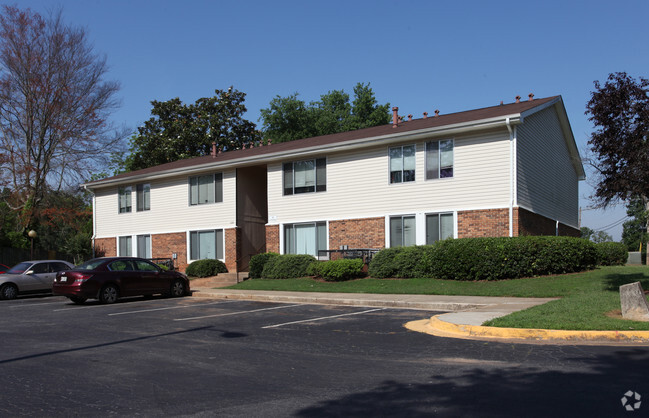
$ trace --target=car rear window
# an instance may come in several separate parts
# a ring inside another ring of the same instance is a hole
[[[93,270],[95,269],[104,262],[105,262],[105,260],[97,259],[93,260],[90,260],[86,262],[79,265],[79,266],[75,267],[75,270]]]
[[[12,274],[21,274],[25,272],[32,264],[32,263],[25,262],[21,262],[10,269],[5,273]]]

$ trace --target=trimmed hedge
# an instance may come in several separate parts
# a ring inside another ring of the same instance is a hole
[[[424,277],[452,280],[498,280],[581,271],[595,267],[598,262],[598,251],[592,242],[580,238],[545,236],[525,236],[509,238],[476,238],[450,239],[438,242],[430,246],[401,247],[385,249],[374,256],[369,268],[369,276],[377,278],[401,278]]]
[[[626,264],[628,257],[628,251],[625,244],[617,242],[604,242],[595,244],[598,252],[599,264],[603,266],[607,266],[622,265]]]
[[[251,257],[249,265],[249,278],[261,278],[264,266],[270,259],[280,255],[277,253],[269,252],[255,255]]]
[[[265,264],[261,274],[261,278],[268,279],[276,279],[297,278],[307,276],[309,265],[317,261],[314,256],[302,254],[286,254],[284,255],[278,255],[274,257],[270,257]]]
[[[362,277],[365,275],[363,271],[364,263],[362,259],[340,259],[313,263],[309,266],[308,271],[309,275],[318,276],[322,277],[325,281],[344,281]]]
[[[198,260],[193,262],[187,266],[185,273],[187,276],[200,278],[207,277],[215,276],[219,273],[226,273],[227,269],[225,265],[222,261],[213,259],[204,259],[202,260]]]

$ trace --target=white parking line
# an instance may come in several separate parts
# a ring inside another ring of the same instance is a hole
[[[8,307],[10,308],[16,308],[27,307],[43,305],[56,304],[61,304],[61,300],[54,302],[38,303],[34,303],[24,302],[19,305],[14,305]]]
[[[383,310],[386,308],[378,308],[376,309],[366,310],[366,311],[350,313],[331,316],[315,318],[278,324],[266,326],[262,327],[262,329],[274,328],[279,327],[286,325],[296,324],[298,323],[311,322],[340,317],[348,316],[357,315]]]
[[[225,316],[238,315],[257,312],[264,311],[289,308],[300,306],[305,306],[301,304],[297,304],[295,305],[280,306],[276,307],[259,309],[246,311],[210,315],[196,317],[182,318],[174,319],[174,321],[183,321],[200,319],[218,317]]]
[[[236,301],[232,300],[230,301],[222,301],[210,303],[206,303],[190,305],[179,306],[169,307],[158,308],[146,309],[134,311],[121,312],[108,314],[108,316],[112,316],[132,314],[147,312],[159,311],[164,310],[178,309],[198,307],[211,305],[231,303]]]

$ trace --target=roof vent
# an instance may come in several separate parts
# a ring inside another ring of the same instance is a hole
[[[217,155],[217,151],[216,142],[213,142],[212,144],[212,148],[210,156],[211,155],[214,159]]]
[[[394,107],[392,108],[393,112],[393,128],[396,128],[398,125],[399,120],[398,111],[399,108],[398,107]]]
[[[414,115],[410,114],[408,116],[408,121],[412,121],[413,116]]]
[[[528,96],[528,101],[533,101],[534,94],[532,93],[531,92]]]
[[[440,112],[437,108],[435,111],[435,117],[438,117]]]
[[[428,112],[423,112],[423,118],[426,119],[427,119],[428,115]]]
[[[519,95],[517,95],[515,99],[516,99],[515,103],[520,103],[521,96]]]

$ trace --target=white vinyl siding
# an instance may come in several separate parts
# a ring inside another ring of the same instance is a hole
[[[389,184],[389,147],[379,146],[357,151],[327,155],[327,193],[309,193],[291,196],[289,200],[282,195],[282,163],[268,164],[268,205],[269,223],[277,224],[307,222],[312,220],[316,208],[318,218],[327,220],[365,218],[412,212],[434,213],[461,210],[473,210],[509,207],[510,186],[509,136],[507,129],[468,136],[455,136],[454,141],[453,177],[438,181],[425,180],[424,176],[416,176],[416,181],[398,184]],[[415,168],[423,172],[425,165],[424,145],[427,139],[416,143]]]
[[[578,212],[579,208],[578,195],[578,177],[571,160],[559,120],[553,108],[548,108],[525,118],[523,124],[517,128],[517,190],[518,204],[522,207],[546,217],[574,227],[578,227]]]
[[[95,190],[95,220],[96,226],[95,233],[97,238],[121,236],[126,232],[133,235],[185,232],[190,230],[215,229],[224,229],[236,227],[236,207],[235,170],[223,171],[223,202],[218,204],[198,205],[188,205],[189,183],[186,175],[168,179],[151,181],[150,210],[141,212],[134,211],[127,216],[121,215],[115,211],[116,187]]]

